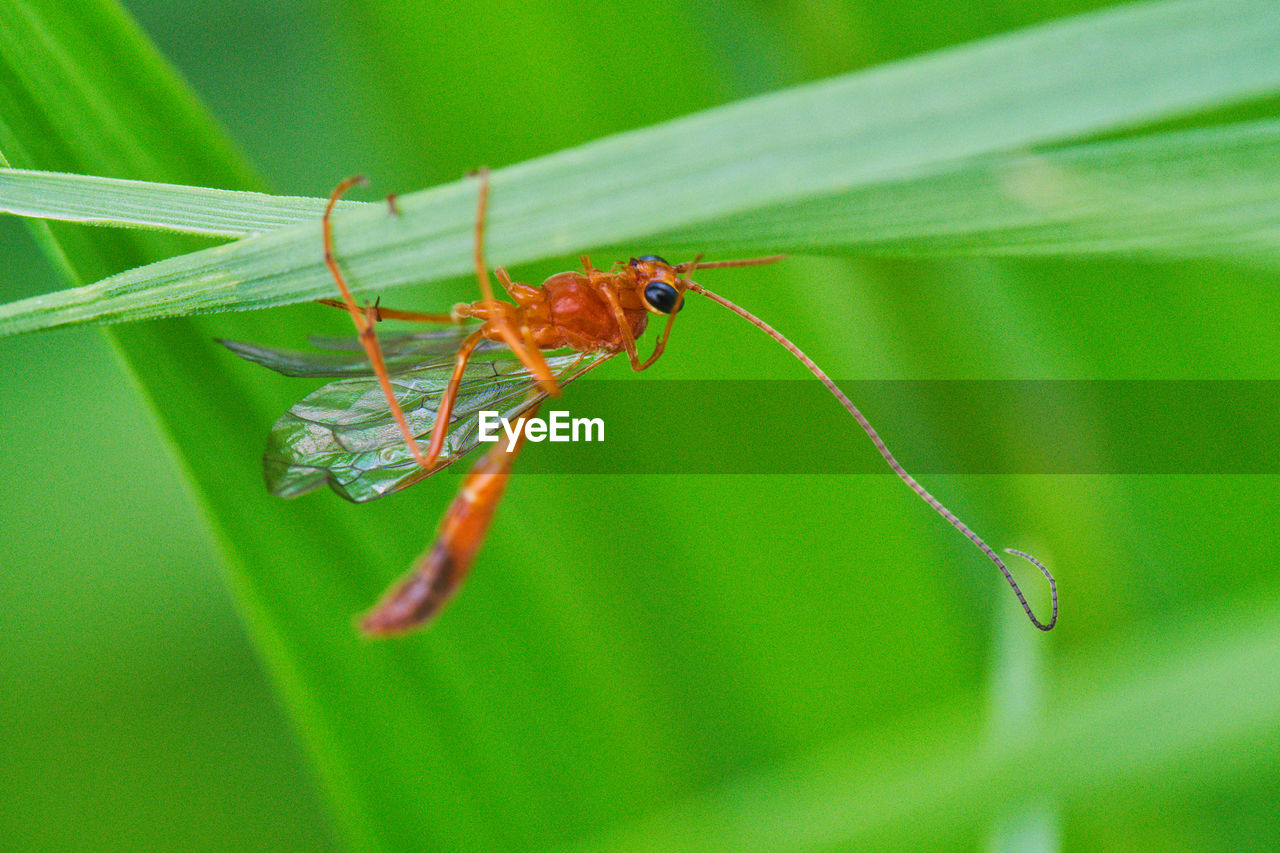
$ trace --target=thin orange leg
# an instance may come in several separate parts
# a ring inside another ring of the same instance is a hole
[[[479,170],[480,187],[474,241],[474,262],[485,309],[490,317],[489,321],[515,355],[538,381],[544,392],[552,396],[560,396],[561,390],[537,346],[526,346],[526,341],[511,324],[508,314],[509,305],[497,301],[494,295],[483,250],[489,184],[487,167]]]
[[[634,371],[640,371],[649,366],[661,353],[671,329],[674,313],[669,318],[663,337],[655,347],[655,353],[646,361],[642,363],[639,359],[637,346],[629,324],[613,287],[606,281],[601,289],[607,300],[620,330],[623,346]],[[592,286],[599,286],[600,280],[612,278],[612,273],[605,273],[595,268],[588,257],[583,255],[579,259]]]
[[[559,396],[561,392],[560,387],[546,362],[529,326],[521,320],[520,327],[524,348],[512,348],[515,353],[538,381],[543,391],[551,396]],[[538,288],[512,281],[504,268],[498,268],[495,272],[496,277],[510,296],[518,303],[535,296],[538,292]],[[518,306],[510,309],[519,320],[521,310]],[[509,346],[513,346],[511,341],[507,340]]]
[[[376,322],[384,320],[400,320],[414,322],[446,324],[457,324],[461,323],[461,318],[451,314],[440,314],[417,312],[411,312],[385,308],[375,303],[372,307],[373,318]],[[331,299],[319,299],[318,304],[347,310],[347,306],[344,301]]]
[[[342,195],[354,185],[366,182],[362,175],[343,180],[331,194],[322,219],[322,225],[325,262],[338,287],[343,299],[343,305],[350,315],[357,329],[360,342],[365,351],[401,433],[415,460],[424,468],[429,468],[429,463],[419,448],[393,390],[374,328],[372,310],[366,313],[359,308],[343,276],[334,256],[331,217],[332,210]]]
[[[522,304],[526,301],[536,298],[541,289],[529,285],[512,281],[506,269],[499,267],[493,272],[508,294],[518,303]]]
[[[657,342],[651,356],[636,369],[641,370],[647,369],[650,366],[659,358],[664,351],[666,344],[671,332],[675,317],[675,313],[673,311],[668,317],[663,333]]]
[[[452,410],[466,365],[475,348],[484,338],[482,330],[477,330],[466,339],[457,353],[454,371],[437,407],[436,418],[427,454],[428,463],[434,463],[443,449],[443,444],[447,433]]]
[[[676,316],[674,312],[668,315],[668,319],[662,336],[655,345],[655,349],[649,358],[643,362],[640,361],[635,340],[631,333],[630,327],[617,296],[610,287],[606,286],[603,290],[613,312],[621,332],[623,345],[634,371],[641,371],[653,364],[663,351],[670,333]]]

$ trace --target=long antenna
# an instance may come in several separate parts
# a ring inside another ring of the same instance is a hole
[[[783,335],[764,321],[739,306],[691,281],[683,280],[689,289],[699,293],[735,313],[766,333],[799,360],[837,399],[862,428],[894,473],[924,501],[983,552],[1000,570],[1033,625],[1043,631],[1049,631],[1055,626],[1058,616],[1058,599],[1055,579],[1047,567],[1037,559],[1022,551],[1006,548],[1007,553],[1022,557],[1040,569],[1049,582],[1052,605],[1051,616],[1047,624],[1040,622],[1027,602],[1018,584],[1003,561],[984,541],[905,470],[890,451],[868,420],[830,378],[806,355]],[[685,269],[749,265],[753,262],[729,261],[702,264],[696,260],[687,265],[680,265]],[[768,263],[776,258],[754,260],[754,263]]]
[[[776,262],[784,259],[786,255],[778,255],[746,259],[705,262],[701,261],[702,255],[700,254],[692,261],[680,264],[673,268],[678,272],[685,272],[692,269],[706,269],[762,265]]]

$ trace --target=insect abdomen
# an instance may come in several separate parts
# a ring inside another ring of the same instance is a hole
[[[434,544],[415,564],[408,575],[389,590],[382,600],[361,622],[361,629],[368,634],[381,636],[406,632],[425,624],[449,601],[468,573],[507,483],[516,453],[507,451],[505,443],[499,443],[484,455],[468,475],[440,525]]]

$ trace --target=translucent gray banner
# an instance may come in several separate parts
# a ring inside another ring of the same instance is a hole
[[[905,467],[917,474],[1280,474],[1280,381],[847,381],[838,384],[861,409]],[[563,397],[543,403],[541,418],[562,410],[570,418],[600,419],[604,425],[603,442],[528,442],[517,472],[748,474],[880,473],[889,470],[861,429],[826,390],[814,381],[666,381],[638,378],[634,381],[579,381],[567,387]]]

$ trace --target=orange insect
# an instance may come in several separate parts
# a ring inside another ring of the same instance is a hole
[[[830,391],[866,433],[895,474],[999,568],[1033,625],[1047,632],[1057,623],[1058,602],[1055,578],[1043,564],[1023,551],[1006,550],[1035,564],[1049,581],[1052,611],[1048,623],[1039,622],[1005,563],[985,542],[903,469],[867,420],[835,383],[793,343],[755,315],[683,276],[693,270],[773,263],[783,256],[731,261],[670,263],[655,255],[641,256],[602,272],[582,256],[583,270],[556,274],[537,287],[514,282],[501,267],[494,273],[514,303],[496,300],[482,251],[488,191],[487,171],[481,170],[474,257],[482,300],[458,305],[447,316],[358,306],[334,257],[331,214],[338,199],[361,178],[347,179],[334,190],[323,218],[325,260],[343,298],[321,302],[348,310],[358,332],[357,347],[346,339],[311,339],[324,352],[302,353],[224,341],[237,354],[288,375],[340,377],[297,403],[274,425],[263,465],[271,492],[289,498],[326,483],[342,496],[359,503],[399,490],[456,461],[479,443],[477,415],[481,409],[502,409],[502,416],[520,425],[546,397],[559,395],[562,386],[623,351],[636,371],[646,369],[662,354],[687,291],[698,293],[739,315],[787,349]],[[402,633],[426,624],[450,598],[469,570],[503,492],[523,438],[520,432],[486,452],[471,470],[440,525],[434,544],[361,622],[362,630],[375,636]],[[446,330],[379,337],[374,326],[383,318],[447,324]],[[641,361],[636,344],[652,316],[667,317],[651,356]],[[417,442],[429,435],[425,453]]]

